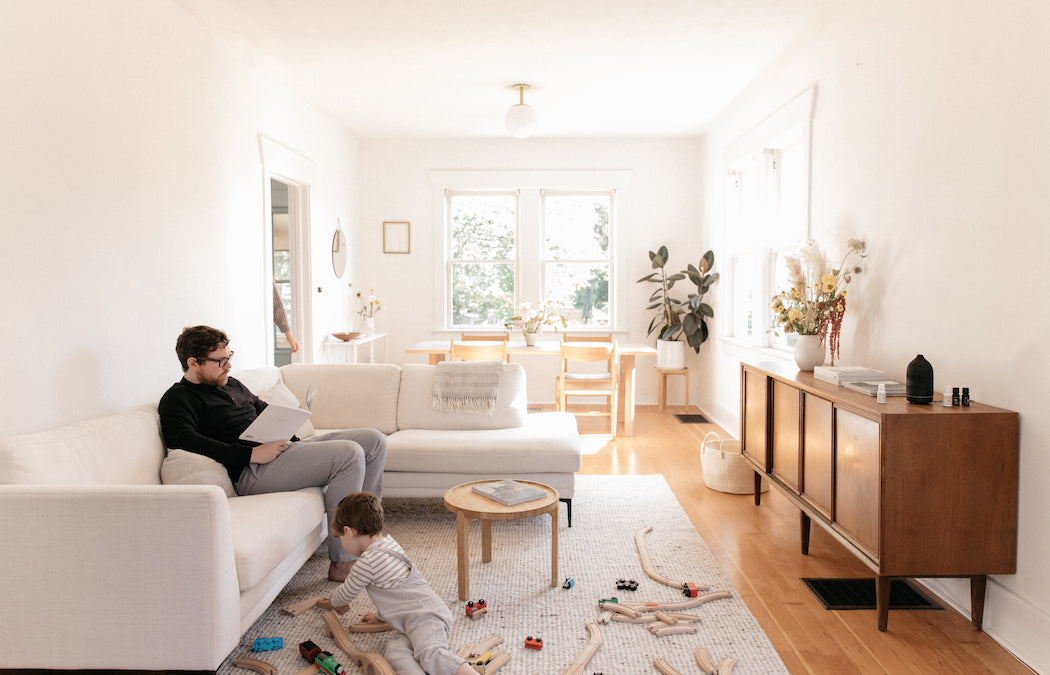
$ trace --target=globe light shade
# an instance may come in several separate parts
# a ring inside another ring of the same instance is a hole
[[[516,138],[525,138],[531,135],[535,130],[537,126],[537,115],[534,109],[530,106],[524,103],[520,103],[512,106],[508,111],[505,120],[505,125],[508,132]]]

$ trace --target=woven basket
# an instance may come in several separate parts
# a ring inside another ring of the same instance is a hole
[[[715,432],[710,432],[703,439],[701,449],[701,467],[703,479],[707,487],[722,492],[733,494],[754,494],[754,469],[742,458],[740,441],[723,439]],[[763,481],[762,492],[768,491],[768,485]]]

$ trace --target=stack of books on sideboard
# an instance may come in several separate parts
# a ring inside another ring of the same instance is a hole
[[[902,396],[906,394],[906,386],[902,383],[887,379],[884,371],[874,369],[862,366],[816,366],[813,372],[814,378],[866,394],[874,396],[877,392],[879,383],[885,385],[885,389],[888,396]]]

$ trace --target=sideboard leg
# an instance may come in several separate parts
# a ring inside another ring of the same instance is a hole
[[[971,578],[971,623],[974,631],[981,631],[983,627],[983,614],[984,610],[987,576],[985,575],[976,575]]]
[[[762,476],[757,470],[754,474],[754,502],[757,507],[761,504],[762,484]]]
[[[890,577],[876,576],[876,597],[878,620],[878,630],[884,632],[887,630],[892,578]]]
[[[801,551],[803,555],[809,555],[809,550],[811,527],[811,519],[804,511],[800,511],[800,523],[801,545]]]

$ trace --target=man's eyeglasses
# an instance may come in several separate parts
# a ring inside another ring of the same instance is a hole
[[[232,359],[235,352],[231,350],[227,356],[220,359],[216,359],[208,357],[196,357],[197,361],[202,362],[216,362],[220,368],[224,368]]]

